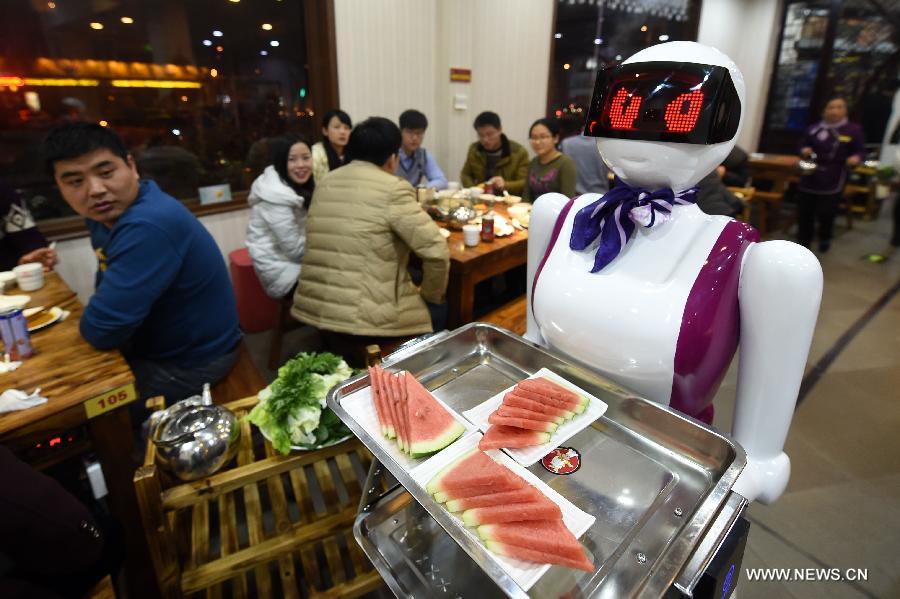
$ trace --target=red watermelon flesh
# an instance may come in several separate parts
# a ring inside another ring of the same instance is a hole
[[[526,379],[520,382],[519,386],[526,390],[530,390],[547,395],[552,398],[566,401],[578,404],[586,404],[589,399],[545,377],[536,377],[538,378]]]
[[[558,425],[564,422],[562,418],[548,414],[501,404],[493,413],[507,417],[518,417],[541,421],[551,422]]]
[[[475,508],[509,504],[538,501],[544,496],[534,487],[528,484],[525,488],[509,491],[493,492],[493,490],[489,491],[485,494],[447,501],[447,509],[452,512],[457,512]]]
[[[406,371],[401,371],[392,375],[392,381],[396,386],[402,399],[399,405],[399,416],[403,422],[404,432],[404,450],[410,454],[410,427],[408,407],[408,394],[405,382]]]
[[[548,433],[529,430],[513,427],[501,425],[492,425],[487,431],[479,442],[479,448],[484,451],[491,449],[508,448],[517,448],[541,445],[549,442],[551,435]]]
[[[541,500],[529,502],[469,509],[463,512],[461,517],[466,526],[475,526],[486,524],[532,520],[545,520],[562,519],[560,507],[542,495]]]
[[[485,544],[489,550],[500,555],[537,563],[546,564],[555,564],[564,566],[575,569],[583,570],[587,572],[594,572],[595,568],[594,564],[583,555],[580,559],[575,560],[552,553],[546,553],[537,550],[520,547],[506,543],[491,541],[486,541]]]
[[[407,405],[407,418],[409,433],[409,452],[415,457],[432,453],[441,450],[460,437],[465,431],[465,427],[451,415],[417,379],[409,373],[403,376],[406,387]]]
[[[583,413],[585,406],[582,404],[577,404],[564,400],[550,397],[539,392],[531,391],[521,388],[521,384],[514,389],[515,394],[521,397],[542,403],[579,414]]]
[[[383,391],[381,386],[377,367],[368,367],[372,397],[383,435],[390,439],[393,427],[390,418],[390,413],[385,400]]]
[[[478,449],[473,448],[452,462],[433,477],[425,487],[428,492],[434,494],[440,491],[446,492],[464,488],[495,485],[498,481],[504,481],[511,488],[520,488],[526,484],[524,480],[507,468],[503,466]]]
[[[405,420],[402,416],[404,407],[403,397],[395,376],[391,373],[385,370],[383,379],[388,392],[391,403],[392,416],[397,430],[397,442],[399,447],[402,451],[406,451],[406,437]]]
[[[488,422],[491,424],[504,425],[542,432],[552,433],[556,431],[557,427],[555,423],[544,421],[539,421],[525,418],[500,416],[496,412],[489,415]]]
[[[562,520],[541,520],[481,525],[477,530],[480,537],[486,541],[492,541],[529,549],[549,554],[554,554],[577,562],[585,558],[584,549],[572,533],[565,525]]]
[[[572,411],[539,401],[528,399],[523,397],[516,392],[511,392],[504,395],[503,404],[515,407],[549,414],[567,419],[573,418],[575,414]]]
[[[438,503],[445,503],[449,501],[479,496],[496,492],[504,492],[523,488],[527,483],[522,479],[518,477],[514,479],[501,479],[494,482],[489,485],[461,488],[446,492],[440,491],[436,492],[433,496]]]

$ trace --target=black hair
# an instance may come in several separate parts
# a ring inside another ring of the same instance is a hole
[[[350,135],[346,151],[349,160],[363,160],[381,167],[390,157],[398,152],[402,142],[400,129],[389,119],[381,117],[371,117],[356,126]]]
[[[565,114],[558,119],[558,123],[561,138],[566,138],[575,135],[581,134],[585,127],[584,119],[572,114]]]
[[[299,134],[288,134],[281,137],[273,139],[270,146],[270,154],[272,165],[284,183],[305,199],[305,207],[308,209],[311,203],[313,193],[315,186],[314,178],[312,174],[305,184],[298,184],[291,179],[287,170],[287,163],[291,148],[298,143],[303,143],[310,149],[310,144],[306,138]]]
[[[408,129],[412,130],[423,129],[427,129],[428,123],[426,116],[420,111],[412,109],[408,109],[401,114],[399,118],[399,125],[400,129]]]
[[[73,122],[59,125],[53,128],[44,139],[42,145],[42,154],[47,169],[52,177],[55,163],[62,160],[74,159],[100,149],[107,149],[127,163],[129,154],[121,138],[112,130],[97,124],[85,122]]]
[[[477,115],[472,126],[476,129],[486,126],[492,126],[498,129],[501,129],[501,121],[499,115],[490,111],[485,111]]]
[[[560,132],[559,122],[555,119],[544,118],[540,118],[533,122],[529,128],[529,132],[528,133],[530,137],[533,130],[536,126],[541,125],[545,126],[550,132],[552,136],[559,136]]]
[[[333,109],[326,112],[322,120],[322,128],[326,129],[333,118],[337,117],[340,122],[351,128],[353,127],[350,116],[345,112],[339,109]],[[338,156],[336,151],[331,144],[326,135],[323,134],[323,146],[326,152],[329,164],[329,170],[333,170],[343,165],[345,162]]]

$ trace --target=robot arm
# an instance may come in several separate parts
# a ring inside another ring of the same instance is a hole
[[[529,224],[527,254],[527,326],[525,338],[537,344],[546,345],[545,341],[536,322],[531,308],[532,294],[532,287],[536,270],[546,251],[555,225],[561,211],[568,201],[566,197],[558,193],[549,193],[541,196],[534,203]]]
[[[735,485],[735,490],[748,499],[771,503],[783,493],[790,475],[790,460],[783,450],[805,368],[820,304],[823,282],[821,266],[815,256],[802,246],[786,241],[771,241],[752,245],[746,252],[742,267],[739,292],[740,312],[740,359],[733,436],[747,451],[748,464]]]

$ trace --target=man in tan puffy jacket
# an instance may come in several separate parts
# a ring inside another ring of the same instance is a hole
[[[373,117],[356,126],[351,134],[347,148],[349,164],[330,173],[317,184],[306,227],[306,251],[291,313],[297,319],[318,328],[328,349],[344,356],[349,363],[360,365],[365,345],[377,343],[388,351],[409,338],[433,330],[428,304],[439,305],[444,302],[449,270],[449,249],[437,226],[420,207],[411,184],[395,175],[401,138],[400,129],[388,119]],[[417,290],[407,271],[410,250],[422,260],[423,278],[421,286]]]

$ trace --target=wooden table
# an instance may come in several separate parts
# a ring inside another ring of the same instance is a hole
[[[772,204],[775,209],[779,209],[790,184],[799,181],[800,175],[798,164],[800,158],[796,155],[770,154],[757,154],[750,157],[748,161],[748,172],[753,180],[755,187],[758,180],[764,180],[771,181],[773,185],[770,191],[756,191],[753,198],[759,208],[759,217],[757,227],[761,236],[765,236],[767,231],[768,209],[768,204]]]
[[[36,354],[25,360],[18,370],[0,375],[2,389],[16,388],[30,392],[39,387],[48,400],[46,404],[25,410],[0,414],[0,442],[17,452],[34,449],[37,442],[44,444],[56,433],[76,430],[86,424],[89,439],[81,440],[76,433],[70,445],[67,437],[58,439],[54,445],[58,448],[30,461],[35,468],[42,469],[91,449],[95,452],[102,466],[109,493],[108,498],[112,511],[124,527],[128,552],[128,564],[139,564],[146,548],[139,530],[135,530],[138,514],[132,481],[134,470],[132,459],[132,429],[128,409],[121,409],[129,392],[133,398],[134,377],[123,357],[117,351],[103,352],[93,349],[79,334],[79,322],[83,309],[75,294],[57,274],[52,272],[45,275],[46,286],[34,292],[21,292],[16,288],[9,293],[31,295],[30,306],[59,306],[72,312],[67,319],[33,333],[31,337]],[[129,575],[130,596],[145,596],[147,587]],[[91,402],[95,409],[104,411],[89,418],[85,402]],[[139,575],[147,568],[129,567],[127,573]]]
[[[516,230],[512,235],[496,239],[492,242],[482,242],[474,247],[465,247],[462,231],[451,231],[448,240],[450,251],[450,275],[447,293],[449,304],[448,326],[451,330],[473,321],[474,288],[477,283],[527,263],[527,231]],[[494,212],[510,221],[506,205],[495,205]]]

